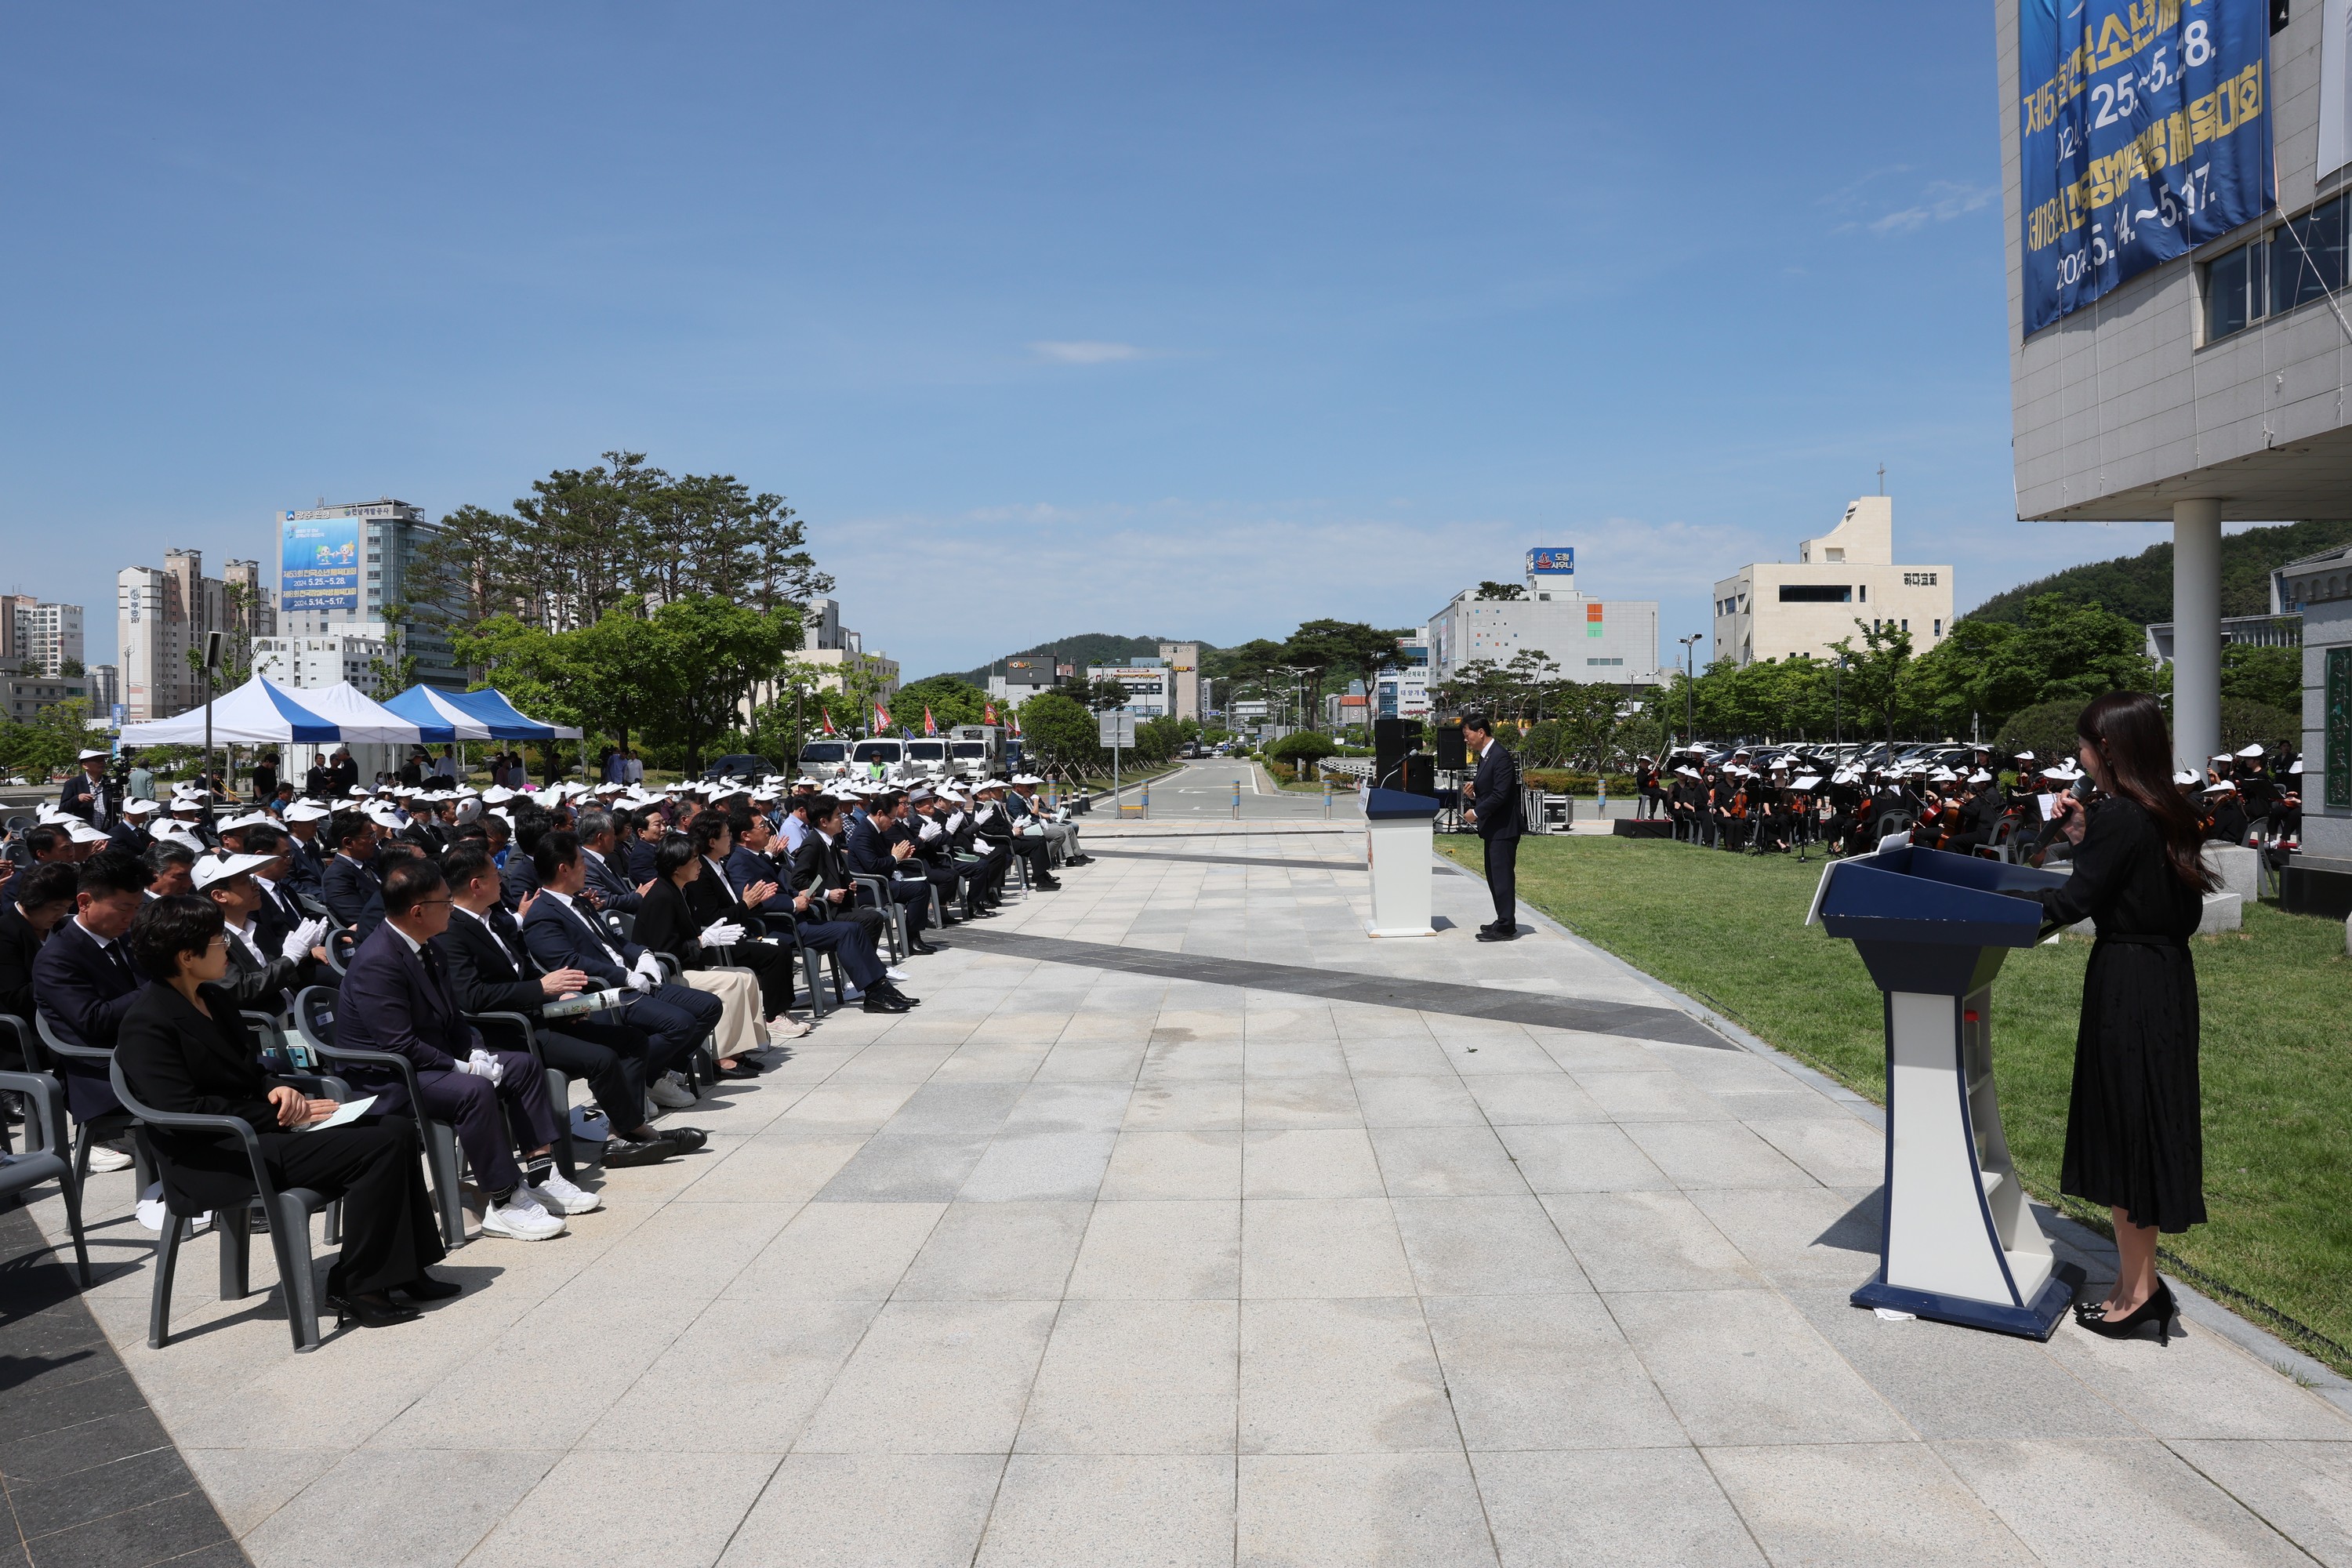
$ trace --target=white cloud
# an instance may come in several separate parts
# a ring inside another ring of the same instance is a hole
[[[1913,233],[1931,223],[1942,223],[1979,210],[1989,204],[1996,193],[1991,186],[1948,181],[1930,182],[1915,205],[1882,216],[1866,225],[1870,232],[1881,236]]]
[[[1144,357],[1144,351],[1133,344],[1098,341],[1042,341],[1027,344],[1034,356],[1055,363],[1087,365],[1121,362]]]

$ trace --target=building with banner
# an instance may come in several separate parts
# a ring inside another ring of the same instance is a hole
[[[2116,0],[2000,0],[1996,7],[2017,507],[2021,521],[2164,521],[2174,530],[2173,726],[2178,763],[2198,768],[2220,745],[2221,533],[2223,523],[2344,518],[2352,487],[2352,329],[2344,306],[2352,124],[2347,0],[2208,0],[2196,6]],[[2326,714],[2352,699],[2326,684],[2327,661],[2307,642],[2323,601],[2306,602],[2305,847],[2282,884],[2291,907],[2352,906],[2352,787],[2337,790]],[[2305,576],[2302,591],[2326,595],[2336,579],[2325,572]]]
[[[1430,707],[1428,694],[1429,646],[1424,637],[1399,637],[1399,663],[1379,672],[1374,682],[1374,717],[1385,719],[1419,719],[1427,717]]]
[[[1891,624],[1911,636],[1914,653],[1924,653],[1948,637],[1953,616],[1953,572],[1948,564],[1905,565],[1894,562],[1891,497],[1876,495],[1859,498],[1847,506],[1837,527],[1823,536],[1800,542],[1797,563],[1751,563],[1715,585],[1713,656],[1742,665],[1804,654],[1823,659],[1836,657],[1830,645],[1841,639],[1860,649],[1864,628]]]
[[[415,679],[427,684],[461,690],[467,685],[466,673],[455,661],[446,632],[435,618],[414,614],[434,591],[423,576],[419,556],[438,530],[418,507],[387,497],[376,501],[283,510],[275,519],[280,630],[288,638],[358,637],[399,644],[415,660]]]
[[[1584,682],[1654,684],[1658,680],[1657,639],[1657,602],[1585,598],[1578,586],[1573,549],[1539,547],[1528,552],[1521,584],[1465,587],[1431,617],[1420,640],[1425,650],[1425,685],[1447,686],[1467,665],[1485,662],[1506,667],[1526,653],[1540,654],[1544,667],[1560,678]],[[1480,596],[1499,586],[1505,597]]]

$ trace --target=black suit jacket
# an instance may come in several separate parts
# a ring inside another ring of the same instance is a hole
[[[106,949],[89,935],[70,917],[53,931],[34,962],[34,981],[38,1008],[69,1042],[112,1048],[119,1027],[142,982],[132,970],[120,941]]]
[[[419,1070],[453,1070],[480,1041],[461,1016],[462,1009],[446,968],[437,985],[399,930],[385,922],[358,946],[343,980],[337,1012],[337,1043],[353,1047],[396,1052],[408,1058]]]
[[[252,1038],[238,1016],[238,999],[223,987],[200,987],[212,1016],[208,1018],[173,987],[157,983],[134,993],[121,1028],[116,1058],[134,1098],[160,1111],[234,1116],[266,1136],[282,1131],[267,1096],[273,1081],[260,1070]],[[151,1128],[148,1134],[156,1151],[169,1206],[174,1214],[190,1215],[230,1207],[253,1193],[250,1168],[240,1142],[213,1133]]]
[[[633,884],[603,856],[583,848],[583,862],[588,887],[597,893],[600,910],[609,912],[635,913],[641,908],[641,896]]]
[[[1491,742],[1479,759],[1472,791],[1472,804],[1476,813],[1476,830],[1483,838],[1517,838],[1523,831],[1519,767],[1514,754],[1497,740]]]
[[[683,969],[700,969],[705,963],[698,938],[698,931],[711,921],[701,918],[689,891],[682,891],[667,879],[657,879],[645,896],[634,930],[635,937],[645,948],[674,957]],[[712,879],[707,866],[692,886],[698,889]]]
[[[33,964],[43,944],[41,933],[36,932],[14,901],[0,893],[0,1012],[24,1020],[28,1030],[32,1027],[36,1005]]]
[[[290,891],[323,900],[324,862],[315,844],[293,838],[289,835],[289,869],[284,884]]]
[[[530,953],[520,929],[502,907],[494,906],[485,919],[462,909],[453,909],[450,926],[431,944],[442,952],[451,984],[461,1008],[468,1013],[512,1012],[537,1018],[547,997],[537,978],[542,973]]]
[[[322,899],[329,910],[331,918],[340,926],[349,927],[360,924],[369,913],[368,906],[372,899],[377,904],[376,919],[381,920],[382,879],[372,865],[362,865],[338,852],[326,866],[322,880]]]
[[[525,942],[533,959],[545,970],[574,967],[589,974],[602,989],[627,985],[629,973],[646,949],[634,942],[621,943],[600,927],[591,928],[589,917],[565,907],[556,897],[544,894],[536,900],[521,925]]]

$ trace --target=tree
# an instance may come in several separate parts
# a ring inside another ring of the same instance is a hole
[[[1068,696],[1051,690],[1035,694],[1019,706],[1018,716],[1024,734],[1025,755],[1072,779],[1102,767],[1104,759],[1096,716],[1085,705]]]
[[[901,687],[892,700],[898,710],[895,716],[909,728],[919,733],[921,715],[927,707],[942,732],[956,725],[982,723],[988,700],[985,690],[954,675],[938,675]]]
[[[74,697],[38,710],[26,723],[0,719],[0,771],[37,780],[71,766],[79,751],[89,745],[89,701]]]
[[[1129,698],[1127,685],[1114,678],[1104,677],[1092,681],[1082,688],[1085,704],[1092,712],[1104,713],[1115,711],[1128,704]]]
[[[1874,713],[1883,721],[1886,741],[1891,744],[1909,691],[1913,647],[1911,635],[1890,621],[1866,625],[1855,620],[1864,647],[1856,651],[1850,637],[1834,641],[1829,646],[1844,658],[1843,689],[1847,700],[1854,704],[1858,712]]]
[[[2233,643],[2221,649],[2221,695],[2282,710],[2301,710],[2303,687],[2303,661],[2301,647],[2261,647]]]
[[[1526,590],[1524,584],[1481,580],[1473,597],[1480,601],[1517,601],[1525,599]]]
[[[799,639],[797,614],[783,607],[766,613],[709,595],[693,594],[661,605],[650,619],[651,647],[660,702],[640,722],[652,740],[682,748],[688,769],[698,769],[711,740],[734,729],[754,686],[773,677]],[[649,625],[615,611],[590,629],[592,637],[625,631],[620,640],[628,648],[649,640],[627,628]]]
[[[59,678],[73,678],[86,676],[88,672],[83,661],[70,656],[63,656],[60,660],[57,673]]]

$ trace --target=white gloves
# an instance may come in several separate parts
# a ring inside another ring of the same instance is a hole
[[[721,921],[704,929],[698,938],[704,945],[721,947],[730,946],[742,941],[746,929],[740,923]]]
[[[642,953],[633,970],[630,981],[632,988],[642,994],[649,994],[662,984],[662,972],[657,961],[651,952]]]
[[[922,841],[928,843],[935,840],[941,837],[944,830],[935,819],[925,818],[922,822],[919,836]]]
[[[458,1070],[487,1079],[496,1086],[501,1081],[504,1065],[484,1048],[475,1047],[467,1060],[458,1064]]]
[[[314,918],[304,921],[287,936],[282,945],[281,957],[298,962],[308,956],[310,949],[322,944],[330,928],[330,921]]]
[[[965,814],[962,810],[959,809],[950,815],[947,820],[947,826],[950,831],[959,829],[965,819]]]

